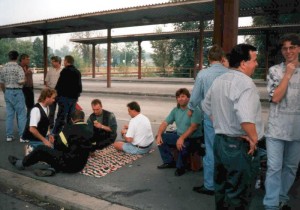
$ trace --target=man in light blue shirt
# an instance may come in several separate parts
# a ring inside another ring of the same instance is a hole
[[[223,74],[229,70],[221,64],[224,54],[223,50],[218,45],[214,45],[209,51],[208,55],[208,59],[210,63],[210,67],[206,69],[201,70],[198,74],[195,82],[190,101],[188,105],[189,111],[190,116],[199,105],[200,108],[200,103],[204,98],[208,90],[211,86],[214,80],[219,76]],[[213,126],[209,116],[204,113],[204,124],[203,122],[204,130],[204,137],[206,153],[203,159],[204,177],[204,184],[199,187],[194,187],[193,190],[199,193],[211,195],[215,194],[214,193],[214,183],[213,179],[214,171],[213,141],[214,141],[215,134]]]

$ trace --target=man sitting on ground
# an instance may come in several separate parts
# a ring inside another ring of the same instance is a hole
[[[50,168],[46,169],[37,169],[34,171],[37,176],[51,176],[55,174],[55,172],[75,173],[81,171],[86,164],[91,150],[91,141],[92,133],[84,121],[84,116],[85,116],[83,111],[76,110],[71,116],[71,120],[73,124],[69,124],[65,125],[63,129],[55,139],[54,146],[54,150],[45,145],[40,145],[22,160],[17,158],[13,156],[8,157],[9,162],[17,168],[17,169],[22,170],[41,161],[46,163],[50,165]]]
[[[129,123],[129,125],[125,125],[123,129],[121,130],[121,134],[125,141],[126,142],[119,141],[114,142],[114,147],[118,150],[123,151],[127,153],[134,154],[143,154],[149,152],[149,151],[154,140],[150,121],[147,117],[140,113],[141,111],[139,104],[137,102],[133,101],[133,102],[127,104],[129,114],[132,118]]]
[[[93,145],[93,151],[106,147],[114,142],[117,136],[117,124],[115,116],[113,113],[106,110],[102,108],[102,102],[98,99],[94,99],[91,103],[92,108],[93,112],[89,117],[87,121],[88,125],[93,131],[93,135],[92,139]]]
[[[29,140],[29,146],[25,146],[25,155],[27,154],[38,146],[41,145],[45,145],[52,148],[53,146],[53,142],[51,142],[46,138],[49,126],[49,105],[51,105],[55,100],[56,95],[56,90],[50,88],[46,88],[42,90],[38,100],[38,103],[34,105],[30,113],[30,117],[28,118],[27,122],[22,138],[28,140]]]
[[[176,91],[177,107],[173,108],[172,110],[165,120],[161,124],[158,130],[156,140],[163,163],[156,168],[160,169],[173,168],[176,166],[175,176],[180,176],[184,174],[186,166],[185,167],[184,161],[189,153],[192,145],[195,145],[196,141],[203,138],[202,127],[202,115],[200,109],[197,107],[194,111],[193,115],[190,118],[187,114],[188,110],[187,106],[190,98],[190,93],[186,88],[182,88]],[[164,133],[168,125],[173,124],[175,121],[177,129],[176,132],[170,132]],[[173,155],[172,156],[171,146],[176,146],[178,151],[178,155],[176,163],[175,163]]]

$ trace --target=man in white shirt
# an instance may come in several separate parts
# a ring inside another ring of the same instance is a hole
[[[49,88],[55,89],[55,87],[56,85],[62,69],[61,64],[61,58],[58,56],[52,56],[51,58],[51,62],[53,67],[49,69],[45,78],[45,86]],[[50,129],[52,129],[54,125],[54,121],[55,111],[57,106],[57,102],[55,100],[49,107],[49,117]]]
[[[151,124],[148,118],[139,112],[141,111],[139,104],[134,101],[127,104],[128,110],[128,112],[132,119],[130,120],[129,125],[125,125],[123,129],[121,131],[122,137],[124,138],[125,142],[121,141],[117,141],[114,143],[114,147],[118,150],[123,151],[127,153],[134,154],[144,154],[148,152],[151,148],[151,146],[154,140]]]

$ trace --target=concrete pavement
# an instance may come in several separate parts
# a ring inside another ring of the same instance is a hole
[[[9,186],[54,203],[69,209],[170,209],[175,210],[190,209],[214,209],[214,198],[210,196],[202,195],[193,192],[191,187],[201,185],[203,177],[201,172],[189,172],[181,177],[174,177],[174,169],[166,170],[157,170],[155,167],[161,163],[158,151],[154,145],[154,152],[133,162],[112,173],[100,178],[89,177],[81,174],[67,174],[59,173],[53,177],[37,177],[33,174],[31,169],[24,171],[18,171],[8,163],[7,158],[10,153],[22,158],[24,144],[17,141],[9,142],[5,142],[5,104],[3,100],[3,93],[0,94],[0,184]],[[151,118],[154,133],[156,133],[158,125],[160,122],[170,110],[170,106],[175,106],[174,96],[175,90],[183,86],[191,89],[193,85],[193,81],[187,83],[177,80],[170,84],[163,81],[160,83],[150,83],[145,80],[142,82],[112,81],[112,88],[106,88],[106,84],[104,80],[98,79],[84,79],[83,84],[84,92],[81,100],[88,102],[82,104],[86,113],[90,113],[89,103],[92,98],[99,97],[108,109],[116,109],[121,107],[122,111],[126,113],[125,105],[129,100],[134,99],[142,103],[142,112]],[[262,202],[263,190],[256,190],[250,210],[263,210]],[[293,207],[299,206],[299,189],[299,181],[293,186],[291,203]],[[116,115],[119,127],[124,124],[124,120],[117,110],[113,110]],[[42,79],[34,78],[36,88],[42,87]],[[153,90],[157,94],[150,97],[146,94]],[[135,92],[145,93],[143,95],[134,95]],[[128,92],[129,96],[124,96],[124,92]],[[116,95],[120,91],[123,96]],[[268,108],[264,108],[265,115]],[[168,94],[168,96],[160,95],[161,94]],[[110,101],[109,105],[105,102]]]

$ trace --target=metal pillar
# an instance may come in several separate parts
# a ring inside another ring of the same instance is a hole
[[[111,38],[112,40],[111,33],[111,28],[110,28],[108,29],[107,30],[107,88],[110,88],[111,86]]]
[[[217,44],[222,47],[225,52],[230,52],[233,46],[237,45],[238,28],[239,6],[239,0],[215,0],[215,6],[214,27],[213,44]]]
[[[141,41],[138,41],[138,79],[141,79],[141,66],[142,54]]]
[[[48,43],[47,34],[43,34],[43,50],[44,58],[43,56],[44,70],[44,74],[43,72],[44,76],[43,74],[44,78],[43,76],[44,80],[44,85],[45,83],[45,78],[47,73],[48,65],[48,52],[47,47]]]
[[[95,65],[96,61],[95,56],[95,44],[92,44],[92,78],[95,78]]]

